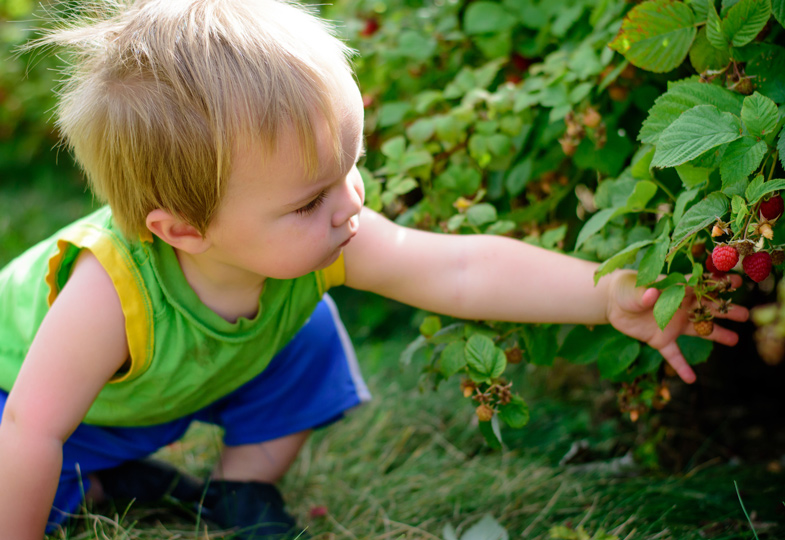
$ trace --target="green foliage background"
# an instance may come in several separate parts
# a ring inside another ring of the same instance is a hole
[[[369,205],[408,226],[454,234],[499,234],[602,263],[596,278],[622,267],[638,268],[640,285],[648,285],[667,273],[655,314],[664,327],[691,285],[707,303],[716,301],[720,286],[704,269],[705,253],[715,241],[709,232],[717,222],[727,226],[727,243],[754,238],[757,250],[775,251],[783,244],[782,228],[773,222],[773,238],[762,240],[756,211],[762,200],[785,186],[781,166],[785,60],[782,43],[783,0],[692,1],[650,0],[634,5],[619,0],[479,1],[352,0],[320,7],[326,17],[338,21],[340,34],[359,52],[354,62],[366,105],[367,156],[362,168]],[[480,425],[490,444],[499,445],[499,419],[516,428],[527,423],[529,414],[525,399],[510,392],[503,374],[511,361],[550,366],[557,356],[578,364],[596,364],[602,377],[625,384],[621,409],[635,416],[667,400],[661,355],[612,329],[449,321],[434,316],[424,318],[420,336],[403,352],[404,363],[416,362],[432,384],[460,377],[475,406],[488,406],[498,415]],[[92,206],[89,196],[64,197],[83,192],[81,178],[66,152],[59,152],[51,120],[58,61],[54,55],[12,52],[32,37],[34,27],[48,24],[30,0],[0,0],[0,181],[6,190],[0,232],[12,239],[3,260]],[[679,341],[690,363],[704,362],[711,354],[711,343],[686,336]],[[785,320],[776,304],[764,320],[770,341],[785,343]]]

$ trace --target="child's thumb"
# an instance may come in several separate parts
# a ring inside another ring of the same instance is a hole
[[[653,288],[643,288],[641,287],[636,289],[636,292],[639,292],[640,296],[640,301],[639,299],[640,306],[644,309],[652,309],[660,295],[660,290]]]

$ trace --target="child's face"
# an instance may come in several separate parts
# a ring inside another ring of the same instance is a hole
[[[279,140],[276,150],[267,154],[248,145],[238,150],[234,156],[233,169],[222,204],[208,228],[206,237],[210,242],[209,255],[232,271],[247,275],[285,279],[297,277],[328,266],[338,258],[343,248],[357,232],[364,195],[363,183],[356,164],[362,150],[363,107],[359,89],[349,77],[337,101],[338,134],[342,139],[344,158],[340,164],[333,157],[331,135],[325,120],[317,124],[318,171],[314,177],[309,177],[300,157],[301,151],[294,133],[286,133]]]

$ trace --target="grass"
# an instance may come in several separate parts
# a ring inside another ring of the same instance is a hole
[[[420,392],[415,365],[402,371],[397,362],[398,355],[414,334],[410,310],[389,307],[376,297],[335,294],[358,346],[358,355],[375,400],[312,437],[281,486],[292,511],[313,536],[323,540],[442,539],[445,526],[453,526],[460,535],[487,514],[498,520],[512,538],[549,539],[552,526],[581,527],[592,533],[603,529],[622,539],[649,540],[740,540],[785,538],[784,474],[768,472],[763,464],[740,464],[693,460],[691,468],[672,475],[620,462],[622,448],[646,448],[646,430],[604,413],[604,404],[613,404],[613,391],[598,383],[592,372],[563,366],[555,369],[521,368],[512,376],[531,406],[532,422],[522,430],[505,433],[506,448],[498,453],[488,450],[479,433],[470,408],[455,385],[445,385],[437,391]],[[134,505],[127,509],[87,508],[75,518],[72,529],[49,536],[50,540],[141,540],[229,538],[220,531],[210,530],[191,511],[167,502],[154,507]],[[90,208],[91,202],[78,186],[67,184],[51,191],[5,185],[0,191],[0,264]],[[220,432],[212,426],[197,423],[182,440],[162,450],[158,455],[200,476],[207,475],[220,447]],[[577,441],[586,441],[593,454],[588,462],[560,465],[560,461]],[[326,515],[317,518],[313,511],[325,507]],[[390,323],[383,316],[391,311],[397,319]]]
[[[558,525],[608,531],[622,539],[748,540],[754,537],[733,484],[737,482],[759,540],[782,538],[785,524],[777,511],[782,495],[782,476],[772,477],[762,465],[733,466],[709,462],[684,474],[672,475],[649,472],[634,466],[614,468],[612,460],[560,466],[563,450],[578,438],[617,439],[624,435],[610,430],[607,423],[593,424],[592,415],[580,413],[592,409],[591,395],[548,397],[548,372],[520,370],[518,382],[525,388],[534,414],[531,428],[508,434],[509,446],[500,452],[488,451],[472,419],[471,410],[455,388],[445,386],[436,392],[419,392],[415,372],[402,372],[387,360],[396,358],[406,341],[405,335],[379,342],[368,342],[357,350],[376,400],[350,414],[347,419],[313,435],[281,487],[300,523],[315,537],[326,540],[441,539],[445,525],[454,526],[460,533],[489,513],[515,538],[547,539],[551,528]],[[112,523],[89,512],[76,532],[52,538],[157,540],[167,538],[224,538],[219,531],[208,532],[192,517],[177,517],[173,506],[133,508]],[[182,441],[163,450],[159,455],[199,475],[206,475],[219,450],[220,431],[198,423]],[[322,507],[328,509],[325,517],[312,517],[312,510]]]

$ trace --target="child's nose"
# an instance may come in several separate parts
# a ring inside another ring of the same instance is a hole
[[[349,175],[342,189],[340,207],[333,213],[332,224],[335,227],[341,227],[353,217],[360,213],[364,200],[364,189],[359,171],[354,169]]]

